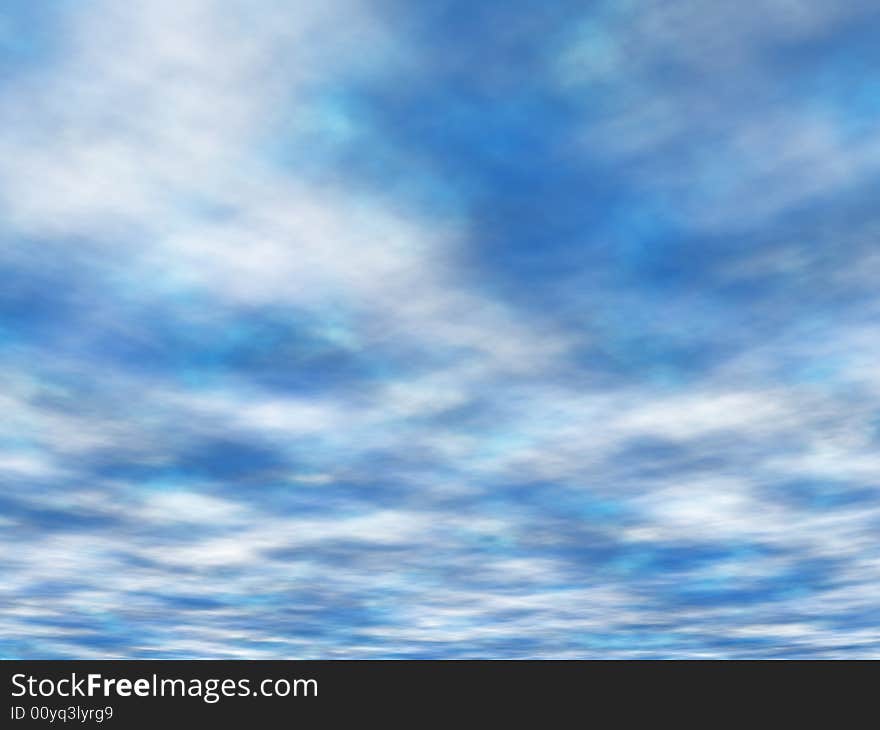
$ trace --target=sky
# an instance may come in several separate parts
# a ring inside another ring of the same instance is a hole
[[[298,0],[5,0],[0,9],[0,656],[7,658],[457,659],[468,658],[880,658],[880,44],[880,7],[871,1],[759,0],[744,5],[717,0],[509,1]]]

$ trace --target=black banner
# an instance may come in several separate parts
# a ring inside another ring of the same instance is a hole
[[[773,712],[788,716],[798,711],[837,720],[871,697],[876,665],[866,662],[729,662],[437,661],[2,661],[6,701],[1,727],[182,727],[237,726],[272,727],[309,722],[377,723],[391,720],[417,726],[437,722],[467,724],[478,715],[506,721],[513,719],[543,727],[595,725],[598,717],[613,718],[612,726],[624,721],[673,720],[701,715],[707,726],[736,717],[750,723]]]

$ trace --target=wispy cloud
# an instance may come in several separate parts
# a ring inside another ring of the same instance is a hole
[[[470,5],[454,2],[427,7],[339,0],[323,3],[180,1],[56,3],[39,19],[15,4],[0,35],[0,485],[0,653],[12,657],[870,657],[877,653],[880,386],[876,371],[876,224],[870,192],[877,175],[876,12],[866,3],[760,2],[745,13],[712,2]]]

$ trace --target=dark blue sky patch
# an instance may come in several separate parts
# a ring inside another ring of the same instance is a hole
[[[63,499],[58,499],[53,503],[42,504],[38,501],[28,499],[27,491],[23,489],[14,496],[11,494],[0,497],[0,514],[13,522],[12,530],[21,533],[37,530],[47,533],[54,532],[68,532],[73,533],[109,530],[120,526],[121,522],[118,517],[96,510],[83,509],[63,504]]]
[[[7,0],[0,12],[0,88],[23,73],[37,71],[43,64],[57,61],[57,54],[64,42],[64,25],[71,3],[67,0],[47,0],[38,4],[27,0]]]
[[[849,508],[868,508],[880,500],[880,487],[868,484],[857,484],[833,480],[798,479],[776,483],[768,486],[764,491],[767,499],[780,502],[788,506],[822,513],[827,510]]]

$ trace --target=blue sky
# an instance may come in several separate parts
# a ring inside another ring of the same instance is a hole
[[[868,1],[759,0],[744,8],[717,0],[581,2],[478,2],[167,0],[144,2],[11,0],[0,11],[0,651],[7,658],[876,658],[880,653],[880,336],[880,225],[876,205],[880,170],[880,11]]]

